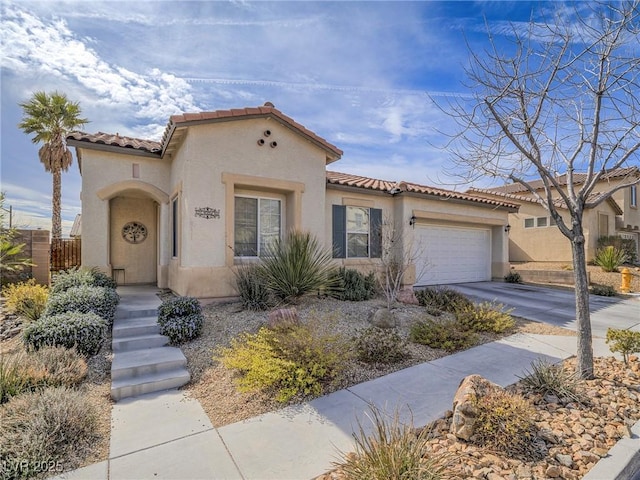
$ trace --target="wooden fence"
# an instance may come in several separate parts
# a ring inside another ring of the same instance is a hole
[[[74,238],[68,239],[64,239],[52,239],[50,249],[50,269],[52,272],[56,272],[74,267],[80,266],[81,262],[81,238]]]

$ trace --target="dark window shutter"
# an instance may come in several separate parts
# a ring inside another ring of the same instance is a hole
[[[333,240],[333,258],[346,258],[346,207],[341,205],[332,205],[332,218]]]
[[[381,258],[382,250],[382,209],[378,209],[370,208],[370,258]]]

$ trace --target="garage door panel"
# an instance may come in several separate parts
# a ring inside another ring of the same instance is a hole
[[[489,229],[484,229],[457,227],[446,227],[435,225],[417,226],[416,231],[421,257],[418,263],[418,277],[417,285],[447,284],[491,280],[490,260],[491,256],[491,234]]]

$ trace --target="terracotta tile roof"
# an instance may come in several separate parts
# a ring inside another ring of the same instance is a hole
[[[168,124],[163,135],[162,144],[165,149],[171,138],[173,132],[177,126],[195,124],[242,119],[247,118],[262,118],[273,117],[327,151],[331,154],[333,161],[338,159],[342,156],[343,151],[275,108],[269,101],[263,106],[237,109],[223,110],[219,110],[210,112],[188,113],[171,116]]]
[[[640,176],[640,169],[637,167],[628,167],[624,168],[613,169],[606,172],[602,175],[600,181],[610,180],[627,176]],[[529,192],[529,190],[520,183],[511,183],[497,187],[493,187],[486,190],[491,191],[498,191],[504,193],[513,193]],[[574,184],[582,184],[586,180],[587,174],[585,173],[574,173]],[[536,190],[544,188],[544,183],[540,180],[535,180],[528,183]],[[558,177],[558,184],[564,187],[568,182],[567,174],[563,174]]]
[[[95,134],[90,134],[82,132],[73,132],[67,136],[67,141],[72,140],[79,142],[87,142],[95,144],[140,150],[150,153],[155,153],[159,154],[161,150],[161,144],[158,142],[123,136],[110,134],[99,132]]]
[[[468,192],[479,195],[487,195],[493,197],[500,197],[517,202],[524,202],[536,204],[541,204],[542,202],[534,197],[509,193],[488,189],[470,188]],[[605,192],[595,192],[590,195],[588,199],[588,203],[598,203],[607,193]],[[622,215],[623,211],[614,199],[608,196],[607,200],[617,215]],[[559,198],[554,198],[554,205],[558,208],[566,209],[567,207],[563,199],[558,197]]]
[[[498,200],[476,195],[463,193],[401,181],[402,182],[393,182],[366,177],[355,175],[331,171],[327,171],[327,182],[330,184],[354,187],[391,193],[395,190],[398,192],[410,192],[425,195],[448,198],[516,209],[520,206],[516,203]]]

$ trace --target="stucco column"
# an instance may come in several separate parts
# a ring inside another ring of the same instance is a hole
[[[509,256],[509,235],[505,226],[494,226],[491,230],[492,243],[491,254],[491,270],[492,278],[497,279],[503,279],[508,274],[510,269]]]
[[[158,236],[157,241],[158,241],[157,250],[158,254],[157,281],[159,288],[168,288],[168,275],[169,263],[171,256],[171,240],[170,203],[163,203],[158,205],[157,212],[158,216],[157,221]]]
[[[109,258],[109,237],[110,215],[109,200],[102,200],[95,196],[89,199],[82,198],[82,224],[83,222],[81,237],[81,261],[83,266],[92,267],[97,267],[109,275],[111,274],[111,266]]]

